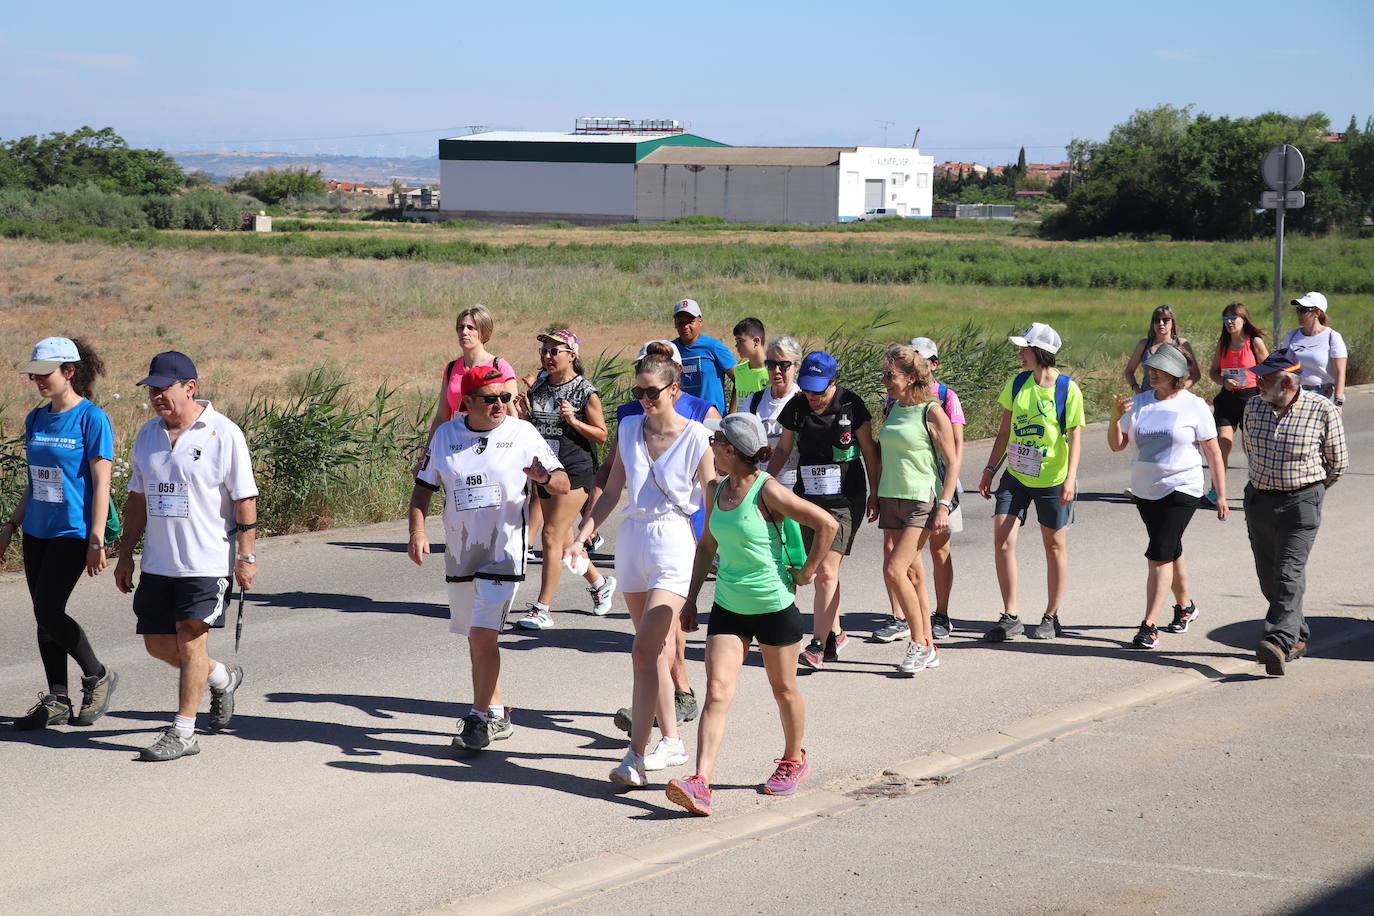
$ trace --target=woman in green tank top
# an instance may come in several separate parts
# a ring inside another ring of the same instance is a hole
[[[932,636],[929,603],[920,555],[929,537],[947,532],[956,491],[961,457],[956,443],[953,426],[933,394],[929,363],[908,345],[894,345],[885,352],[882,381],[892,402],[880,434],[879,526],[884,536],[884,577],[894,617],[905,618],[910,629],[910,643],[897,671],[908,676],[940,664]]]
[[[705,660],[709,684],[699,724],[696,774],[668,782],[667,798],[696,814],[711,814],[710,782],[740,672],[751,643],[758,641],[783,726],[784,750],[763,790],[769,794],[790,795],[810,773],[802,743],[806,710],[797,685],[795,659],[805,630],[793,596],[793,586],[810,584],[839,527],[830,513],[790,491],[757,466],[769,458],[766,433],[757,415],[740,412],[726,417],[711,441],[716,466],[725,476],[704,488],[710,499],[705,530],[697,548],[691,585],[680,619],[685,632],[698,630],[696,602],[716,554],[720,557],[713,605],[708,623]],[[809,554],[802,556],[798,523],[817,531]]]

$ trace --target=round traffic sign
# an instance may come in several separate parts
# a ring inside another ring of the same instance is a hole
[[[1293,189],[1299,184],[1305,173],[1305,164],[1301,152],[1292,145],[1284,144],[1270,150],[1264,160],[1262,167],[1262,177],[1269,188],[1276,191],[1284,191]]]

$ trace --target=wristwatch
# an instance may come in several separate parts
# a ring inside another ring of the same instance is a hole
[[[954,505],[952,500],[940,499],[938,501],[938,505],[943,506],[948,510],[953,511]]]
[[[246,554],[236,554],[236,561],[252,565],[256,563],[256,557],[254,553],[250,553]]]
[[[1345,402],[1345,397],[1333,397],[1333,403],[1337,406],[1343,406]]]

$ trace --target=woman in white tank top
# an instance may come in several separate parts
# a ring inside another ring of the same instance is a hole
[[[604,491],[567,552],[577,564],[587,541],[617,505],[622,489],[627,490],[628,504],[617,536],[616,576],[636,629],[632,652],[634,674],[630,747],[621,763],[610,774],[611,781],[634,787],[646,785],[646,771],[685,764],[689,758],[678,731],[670,669],[676,658],[678,616],[689,590],[696,543],[690,516],[702,506],[702,482],[714,476],[706,427],[679,415],[674,406],[680,376],[678,367],[665,357],[646,357],[640,364],[633,393],[645,408],[643,417],[625,417],[617,430],[617,449]],[[652,753],[647,747],[655,716],[662,736]]]

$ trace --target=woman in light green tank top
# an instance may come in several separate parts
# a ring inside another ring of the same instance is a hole
[[[698,545],[690,588],[680,619],[685,632],[698,630],[696,602],[716,554],[720,556],[714,599],[708,623],[705,661],[709,681],[699,726],[696,774],[668,782],[667,798],[696,814],[711,814],[710,783],[740,671],[751,644],[757,640],[779,710],[785,747],[763,789],[770,794],[791,794],[810,773],[802,743],[806,710],[796,682],[796,656],[805,630],[793,596],[793,586],[810,584],[839,527],[830,513],[786,489],[757,465],[769,459],[766,433],[757,415],[738,413],[725,417],[711,440],[716,466],[725,476],[704,488],[710,499],[705,530]],[[801,555],[799,523],[817,531],[809,554]]]
[[[902,661],[897,666],[899,673],[909,675],[939,665],[938,651],[933,643],[929,603],[920,553],[931,536],[947,533],[955,498],[961,458],[951,423],[932,392],[929,363],[909,345],[895,345],[885,352],[882,381],[893,401],[879,436],[881,467],[878,495],[880,528],[884,536],[884,577],[894,617],[904,618],[910,628],[910,643]]]

